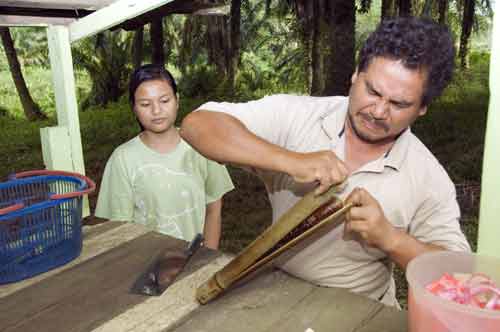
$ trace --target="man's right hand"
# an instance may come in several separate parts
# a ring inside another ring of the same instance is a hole
[[[293,153],[293,162],[289,164],[289,171],[287,172],[296,182],[303,183],[317,182],[318,186],[315,191],[316,196],[325,192],[332,186],[342,184],[347,178],[348,174],[348,170],[344,162],[337,157],[332,151],[317,151],[319,152],[303,153]]]

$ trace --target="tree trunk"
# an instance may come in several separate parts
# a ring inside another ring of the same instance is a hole
[[[18,60],[17,55],[12,38],[8,27],[0,27],[0,33],[11,73],[14,82],[23,108],[24,113],[27,119],[31,121],[36,120],[45,119],[47,118],[38,105],[35,103],[30,94],[21,70],[20,64]]]
[[[315,35],[314,4],[315,0],[309,1],[305,0],[296,0],[295,5],[295,11],[300,24],[302,42],[305,52],[304,62],[306,78],[307,78],[307,90],[310,94],[313,90],[313,48]]]
[[[438,6],[439,18],[438,20],[439,24],[445,25],[446,24],[448,4],[448,0],[439,0]]]
[[[460,39],[460,45],[459,52],[460,64],[462,68],[467,68],[468,66],[467,56],[469,47],[469,41],[474,21],[475,0],[464,0],[463,9],[462,27]]]
[[[355,69],[355,17],[356,9],[354,0],[337,0],[330,1],[331,5],[330,10],[326,10],[329,14],[330,30],[330,40],[328,43],[332,48],[331,56],[326,57],[327,63],[325,67],[326,77],[324,95],[347,95],[351,84],[351,77]]]
[[[207,42],[207,46],[209,62],[216,67],[217,73],[220,77],[226,77],[229,65],[229,54],[230,52],[228,43],[229,39],[227,29],[227,25],[224,17],[218,16],[207,16],[205,19],[207,23],[207,31],[208,35]]]
[[[411,16],[411,0],[399,0],[399,16]]]
[[[152,63],[154,64],[165,65],[165,59],[163,45],[164,47],[163,32],[163,28],[162,19],[157,19],[151,22],[151,32],[150,30],[152,49]]]
[[[232,0],[231,4],[230,29],[230,34],[229,47],[230,55],[229,59],[228,76],[229,85],[234,92],[235,86],[235,78],[237,71],[238,65],[240,61],[240,41],[241,5],[241,0]]]
[[[135,31],[133,42],[132,51],[132,58],[134,69],[138,69],[142,64],[143,58],[143,47],[144,29],[142,26]]]
[[[313,96],[320,96],[324,94],[325,82],[326,74],[324,68],[325,57],[331,56],[331,46],[328,41],[329,30],[328,17],[327,13],[325,13],[324,0],[313,0],[315,17],[313,20],[313,32],[311,50],[311,61],[312,77],[310,93]]]
[[[432,11],[433,0],[425,0],[423,9],[422,10],[421,16],[424,17],[431,17]]]
[[[381,7],[381,20],[383,20],[390,17],[395,16],[395,12],[394,8],[395,2],[394,0],[382,0]]]

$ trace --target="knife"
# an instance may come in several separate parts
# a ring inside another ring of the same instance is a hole
[[[186,249],[181,251],[166,250],[155,257],[146,270],[136,281],[132,287],[131,292],[133,293],[151,296],[159,296],[174,282],[176,278],[182,271],[189,260],[201,246],[203,242],[203,236],[199,232],[191,241]]]

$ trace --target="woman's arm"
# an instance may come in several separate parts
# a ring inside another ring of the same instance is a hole
[[[206,213],[204,229],[204,245],[209,248],[214,250],[218,249],[221,232],[221,218],[222,198],[218,200],[207,204],[206,209]]]

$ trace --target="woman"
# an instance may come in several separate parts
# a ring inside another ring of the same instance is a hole
[[[105,168],[95,213],[96,216],[113,220],[138,222],[161,233],[190,241],[196,233],[203,233],[205,246],[214,249],[218,248],[221,230],[221,217],[222,195],[234,188],[226,168],[219,164],[205,158],[189,146],[180,136],[174,124],[177,116],[179,102],[176,83],[171,74],[161,66],[148,64],[141,67],[132,74],[129,87],[131,106],[142,130],[140,134],[117,148],[112,154]]]

